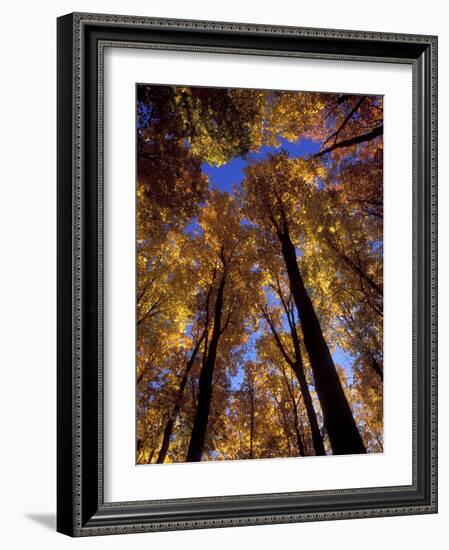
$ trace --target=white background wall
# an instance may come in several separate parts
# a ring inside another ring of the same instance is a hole
[[[407,2],[344,0],[323,0],[312,2],[255,0],[251,1],[172,0],[168,2],[93,0],[89,2],[62,0],[58,2],[9,2],[2,7],[0,109],[1,169],[0,188],[0,259],[0,365],[2,377],[0,387],[1,450],[0,455],[0,542],[4,548],[113,548],[140,548],[144,546],[187,549],[218,548],[270,548],[291,545],[295,547],[362,549],[447,547],[449,512],[448,439],[447,435],[448,401],[445,396],[449,378],[445,345],[449,327],[447,322],[449,266],[447,249],[449,192],[446,155],[449,145],[447,128],[449,87],[448,74],[449,34],[444,2],[411,0]],[[440,310],[440,396],[440,515],[390,518],[136,535],[73,540],[55,533],[55,388],[56,302],[55,298],[56,186],[55,180],[56,76],[56,17],[72,11],[86,11],[182,18],[191,18],[397,32],[438,34],[440,39]]]

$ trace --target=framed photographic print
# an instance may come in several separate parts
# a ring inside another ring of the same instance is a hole
[[[89,14],[69,14],[58,19],[58,532],[79,536],[437,512],[437,382],[436,363],[437,37]]]

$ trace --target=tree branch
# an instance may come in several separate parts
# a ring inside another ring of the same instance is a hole
[[[324,144],[328,143],[333,137],[334,139],[334,145],[340,133],[346,126],[350,120],[356,112],[359,109],[366,97],[367,96],[361,96],[361,98],[356,103],[348,114],[340,125],[338,129],[329,136],[324,142]]]
[[[261,311],[263,316],[270,327],[272,333],[276,343],[280,351],[287,363],[291,366],[293,366],[294,362],[289,356],[285,349],[285,348],[275,327],[270,317],[266,311],[261,308]]]
[[[369,141],[378,137],[383,134],[383,123],[370,132],[349,139],[343,140],[328,147],[318,153],[314,155],[314,158],[319,157],[336,149],[341,148],[347,147]]]

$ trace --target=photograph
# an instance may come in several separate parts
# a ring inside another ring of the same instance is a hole
[[[136,371],[136,465],[146,465],[207,461],[292,458],[383,453],[384,416],[383,411],[383,158],[384,96],[289,90],[209,87],[136,83],[135,136],[136,271],[135,310],[136,336],[135,364],[123,366]]]

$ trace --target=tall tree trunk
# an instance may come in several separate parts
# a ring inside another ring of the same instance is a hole
[[[297,264],[296,252],[290,237],[287,225],[285,222],[282,230],[278,230],[277,234],[280,242],[292,293],[298,313],[304,338],[304,343],[308,353],[314,377],[315,385],[323,413],[324,421],[334,454],[354,454],[365,453],[366,449],[355,422],[328,347],[323,335],[319,321],[305,286]]]
[[[302,431],[300,428],[299,421],[297,406],[293,388],[293,383],[291,387],[284,369],[282,369],[283,378],[287,388],[288,393],[290,398],[294,419],[294,424],[295,432],[299,454],[301,456],[306,456],[306,454],[303,439],[301,435]]]
[[[294,324],[291,328],[291,333],[294,346],[296,362],[292,366],[299,383],[301,392],[302,393],[311,430],[312,440],[316,456],[322,456],[326,454],[322,436],[318,423],[313,403],[308,384],[306,379],[299,338]]]
[[[165,428],[161,446],[156,463],[163,463],[167,454],[174,425],[178,416],[181,406],[185,390],[190,372],[193,366],[202,342],[206,333],[206,327],[201,336],[197,342],[188,362],[187,362],[177,393],[173,409],[167,422]]]
[[[294,350],[294,360],[290,358],[284,347],[275,327],[268,314],[264,314],[265,318],[270,326],[272,332],[276,343],[283,356],[288,364],[292,369],[299,383],[305,404],[311,431],[313,444],[316,455],[325,455],[324,443],[318,423],[308,384],[306,379],[299,339],[297,332],[293,315],[289,310],[281,293],[279,293],[282,302],[286,313],[288,322],[290,329],[290,335],[293,342]]]
[[[149,456],[148,463],[150,464],[153,458],[155,452],[155,448],[153,447]]]
[[[252,384],[251,382],[250,397],[250,443],[249,458],[252,459],[253,457],[253,449],[254,427],[254,389]]]
[[[297,444],[300,457],[301,456],[306,456],[306,453],[303,440],[301,435],[301,431],[296,407],[296,404],[294,404],[293,412],[294,412],[295,434],[296,434]]]
[[[189,462],[201,460],[204,447],[212,397],[212,384],[218,346],[219,341],[222,333],[221,328],[221,323],[226,275],[224,271],[219,285],[215,302],[214,311],[214,322],[206,359],[202,367],[199,379],[199,383],[198,404],[192,430],[186,461]]]
[[[383,371],[381,367],[373,354],[371,354],[371,360],[370,365],[371,367],[378,376],[379,376],[381,381],[383,382]]]
[[[304,368],[301,358],[300,362],[296,362],[292,367],[298,380],[303,398],[310,426],[315,455],[320,456],[326,455],[322,435],[319,427],[308,384],[305,375]]]

